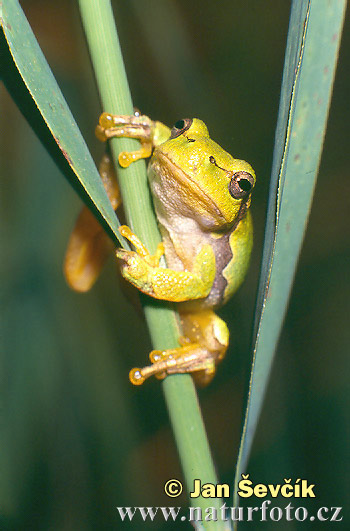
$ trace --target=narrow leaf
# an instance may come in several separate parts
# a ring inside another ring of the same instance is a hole
[[[234,506],[237,502],[237,486],[241,476],[245,471],[264,397],[274,354],[285,314],[310,208],[321,156],[346,4],[344,0],[329,2],[325,0],[312,0],[308,2],[293,1],[286,52],[279,113],[276,134],[263,260],[256,314],[256,339],[248,402],[236,473]]]
[[[83,138],[42,52],[25,16],[17,0],[9,0],[2,4],[2,10],[0,14],[0,23],[14,64],[20,76],[16,76],[13,72],[13,65],[3,49],[5,67],[2,72],[3,79],[21,109],[29,119],[30,123],[53,157],[77,191],[81,197],[100,219],[114,240],[118,240],[128,247],[118,232],[119,223],[105,191],[95,165]],[[41,116],[35,116],[35,105]],[[33,100],[28,105],[28,93]],[[52,137],[56,145],[52,146]]]

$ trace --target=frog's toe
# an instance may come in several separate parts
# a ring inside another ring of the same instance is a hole
[[[128,260],[128,255],[130,252],[125,249],[121,248],[118,248],[116,251],[116,255],[117,259],[127,262]]]
[[[134,385],[141,385],[144,383],[145,379],[145,378],[142,374],[142,370],[138,368],[135,368],[130,371],[129,376],[130,382]]]
[[[124,272],[126,269],[130,271],[130,273],[138,268],[139,257],[138,256],[135,252],[123,250],[120,253],[119,250],[116,254],[117,257],[121,262],[120,266]]]
[[[137,288],[145,293],[152,294],[153,292],[150,279],[151,275],[150,267],[143,258],[133,251],[129,251],[122,249],[118,249],[116,255],[120,263],[120,269],[123,277]]]
[[[119,261],[122,274],[125,276],[125,273],[129,270],[131,274],[132,271],[135,267],[135,259],[136,258],[131,255],[136,254],[131,251],[128,251],[124,249],[118,249],[116,252],[116,256]]]

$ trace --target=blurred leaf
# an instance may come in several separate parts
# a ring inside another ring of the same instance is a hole
[[[324,0],[294,1],[292,6],[286,52],[278,121],[277,125],[262,269],[260,280],[255,327],[256,339],[248,402],[235,479],[235,497],[241,473],[246,472],[246,467],[265,393],[273,358],[287,306],[292,283],[309,213],[321,155],[336,65],[346,3],[342,0],[331,2]]]
[[[127,246],[118,232],[119,222],[108,198],[97,170],[86,144],[40,48],[25,16],[20,6],[16,0],[9,0],[2,4],[2,9],[0,22],[14,63],[21,77],[14,73],[8,54],[3,48],[4,66],[2,76],[10,92],[36,132],[78,193],[82,200],[95,212],[114,240],[118,240]],[[35,108],[27,99],[28,92],[40,113],[41,117],[35,116]],[[55,149],[52,145],[52,138],[59,149]],[[48,139],[47,127],[52,137]],[[47,126],[43,128],[43,120]],[[26,91],[22,90],[25,83]]]

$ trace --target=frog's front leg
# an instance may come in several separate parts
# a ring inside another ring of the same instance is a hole
[[[155,256],[151,255],[136,235],[132,233],[129,227],[121,226],[119,230],[123,236],[129,240],[134,246],[137,251],[128,251],[124,249],[117,249],[116,256],[121,262],[121,270],[123,277],[141,291],[155,298],[172,302],[181,302],[203,298],[209,294],[215,278],[215,256],[212,247],[206,243],[195,257],[191,271],[179,271],[159,266],[159,261],[164,251],[163,244],[159,244]]]
[[[178,348],[161,351],[151,351],[150,358],[152,365],[141,368],[134,368],[129,375],[130,381],[135,385],[141,385],[148,378],[153,375],[161,379],[169,375],[179,373],[191,373],[197,384],[204,385],[208,384],[215,374],[216,366],[223,358],[227,350],[229,339],[229,333],[225,322],[220,319],[214,312],[209,310],[196,313],[189,313],[181,314],[181,323],[184,336],[180,341],[184,344]]]
[[[137,113],[134,115],[115,115],[105,112],[99,117],[99,123],[96,128],[95,133],[99,140],[104,141],[114,137],[125,137],[138,139],[141,143],[141,149],[131,152],[121,152],[118,158],[119,164],[124,168],[128,167],[131,163],[143,158],[147,158],[151,156],[153,148],[166,140],[170,137],[170,129],[159,121],[153,121],[148,117]]]

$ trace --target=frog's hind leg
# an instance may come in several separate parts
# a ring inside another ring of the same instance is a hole
[[[168,375],[179,373],[191,373],[198,384],[205,385],[209,383],[215,374],[216,366],[223,358],[228,347],[229,335],[228,329],[225,323],[211,309],[196,313],[186,313],[181,315],[181,320],[183,335],[180,339],[181,347],[162,351],[152,351],[150,354],[152,365],[139,369],[133,369],[130,373],[130,379],[133,384],[138,385],[142,384],[144,380],[153,375],[159,378],[163,378]]]
[[[64,273],[67,281],[71,288],[77,291],[83,292],[87,291],[92,287],[109,255],[115,247],[98,221],[85,205],[81,211],[71,235],[68,243],[64,263]],[[105,189],[114,210],[116,210],[121,203],[121,198],[117,181],[112,162],[107,152],[102,159],[99,168],[100,175]]]

